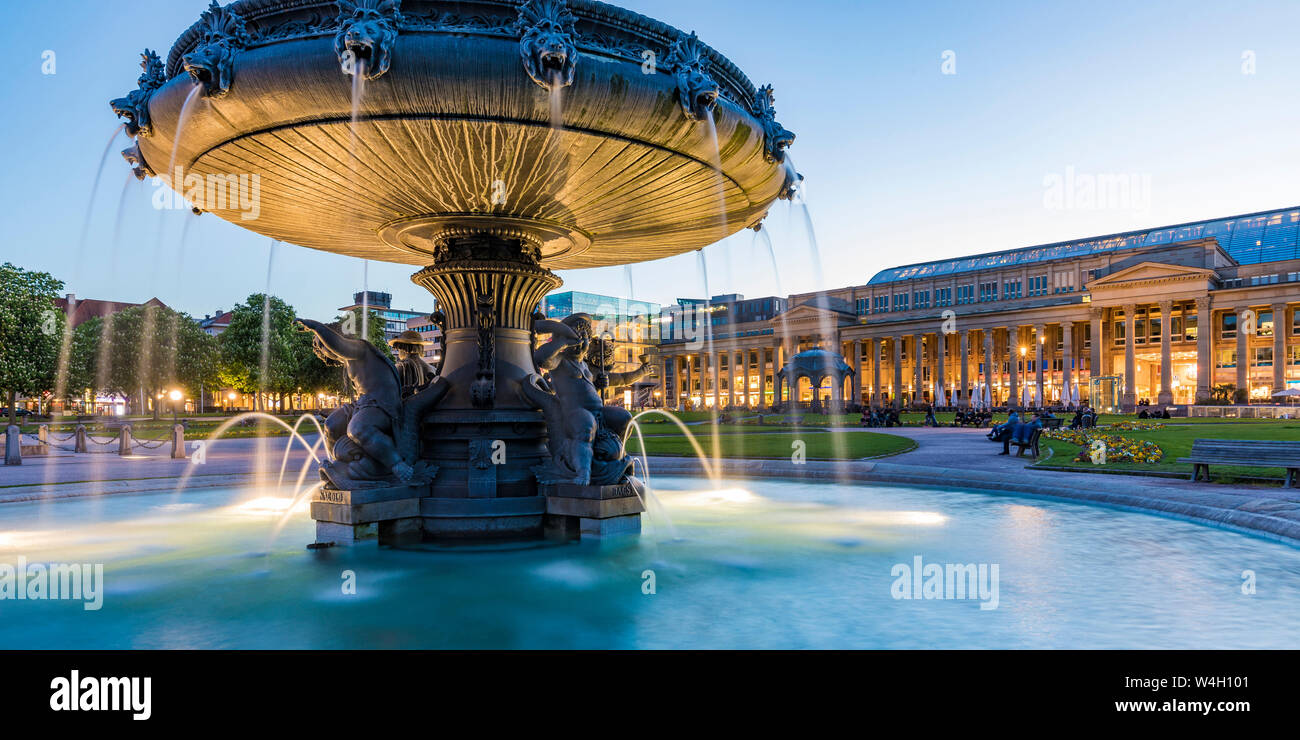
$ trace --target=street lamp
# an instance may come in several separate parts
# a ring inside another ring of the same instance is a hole
[[[168,394],[172,402],[173,418],[174,425],[177,420],[177,403],[182,399],[183,395],[179,389],[174,389]]]

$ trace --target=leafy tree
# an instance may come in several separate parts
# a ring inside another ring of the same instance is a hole
[[[0,389],[7,397],[10,424],[16,423],[17,395],[34,395],[54,389],[64,320],[55,306],[55,301],[65,285],[48,273],[28,271],[6,262],[0,266]]]
[[[212,387],[217,378],[218,354],[215,340],[209,336],[188,315],[163,307],[147,305],[128,308],[105,319],[92,319],[79,326],[74,332],[69,362],[69,388],[94,388],[99,391],[131,398],[141,391],[156,399],[159,394],[176,388],[197,396],[201,387]],[[153,407],[154,417],[158,418],[160,403],[154,402]]]
[[[233,307],[230,326],[219,336],[220,356],[219,377],[221,384],[255,396],[257,411],[266,409],[265,394],[281,394],[294,391],[298,386],[297,380],[302,362],[302,342],[294,322],[295,314],[293,308],[277,297],[259,293],[250,295],[246,301]]]

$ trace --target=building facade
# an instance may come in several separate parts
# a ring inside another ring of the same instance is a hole
[[[667,405],[675,407],[762,406],[783,400],[772,379],[783,363],[797,352],[819,346],[841,352],[853,370],[847,379],[812,389],[805,380],[795,393],[799,402],[824,399],[898,406],[939,401],[962,407],[986,396],[992,405],[1034,405],[1086,401],[1102,409],[1130,410],[1142,402],[1170,405],[1211,401],[1267,401],[1276,392],[1300,386],[1300,208],[1287,209],[899,267],[882,271],[864,285],[790,297],[787,307],[775,316],[713,335],[711,342],[674,337],[659,347]]]
[[[392,297],[389,293],[374,291],[364,291],[353,294],[353,305],[340,307],[339,312],[349,312],[367,307],[372,312],[378,315],[385,323],[385,340],[391,340],[395,338],[407,329],[407,322],[412,319],[427,317],[434,309],[427,312],[419,312],[414,309],[404,310],[392,308]]]
[[[591,316],[595,341],[604,340],[608,346],[607,354],[612,360],[611,372],[621,373],[633,371],[641,366],[642,358],[648,358],[654,351],[660,340],[660,305],[656,303],[576,291],[567,291],[548,295],[543,299],[540,310],[547,318],[559,320],[573,314],[587,314]],[[651,379],[633,386],[612,387],[606,390],[607,401],[630,408],[655,405],[656,383]]]

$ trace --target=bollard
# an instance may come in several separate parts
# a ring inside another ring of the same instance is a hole
[[[49,442],[49,424],[40,424],[38,427],[38,440],[41,445],[48,446]]]
[[[185,435],[184,437],[185,426],[178,424],[173,427],[172,438],[172,446],[171,459],[186,459],[185,444]]]
[[[131,438],[132,434],[130,424],[123,424],[120,428],[119,441],[119,456],[125,456],[130,455],[132,445]]]
[[[75,434],[74,453],[87,453],[88,449],[87,450],[86,430],[84,425],[78,424],[75,428]]]
[[[5,455],[5,465],[22,465],[21,452],[21,435],[20,428],[15,425],[8,425],[6,432]]]

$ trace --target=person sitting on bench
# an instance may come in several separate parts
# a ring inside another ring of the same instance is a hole
[[[1023,446],[1027,445],[1032,441],[1034,433],[1043,426],[1040,418],[1036,418],[1032,421],[1027,423],[1017,423],[1013,426],[1009,424],[1003,426],[1007,427],[1002,433],[1000,439],[1003,443],[1003,450],[998,455],[1009,455],[1009,448],[1012,443],[1022,446],[1018,454],[1023,452]]]
[[[1016,424],[1020,423],[1020,418],[1017,411],[1013,410],[1009,413],[1008,421],[1003,424],[994,425],[987,436],[991,440],[996,442],[1003,441],[1003,433],[1008,430],[1013,429]]]

